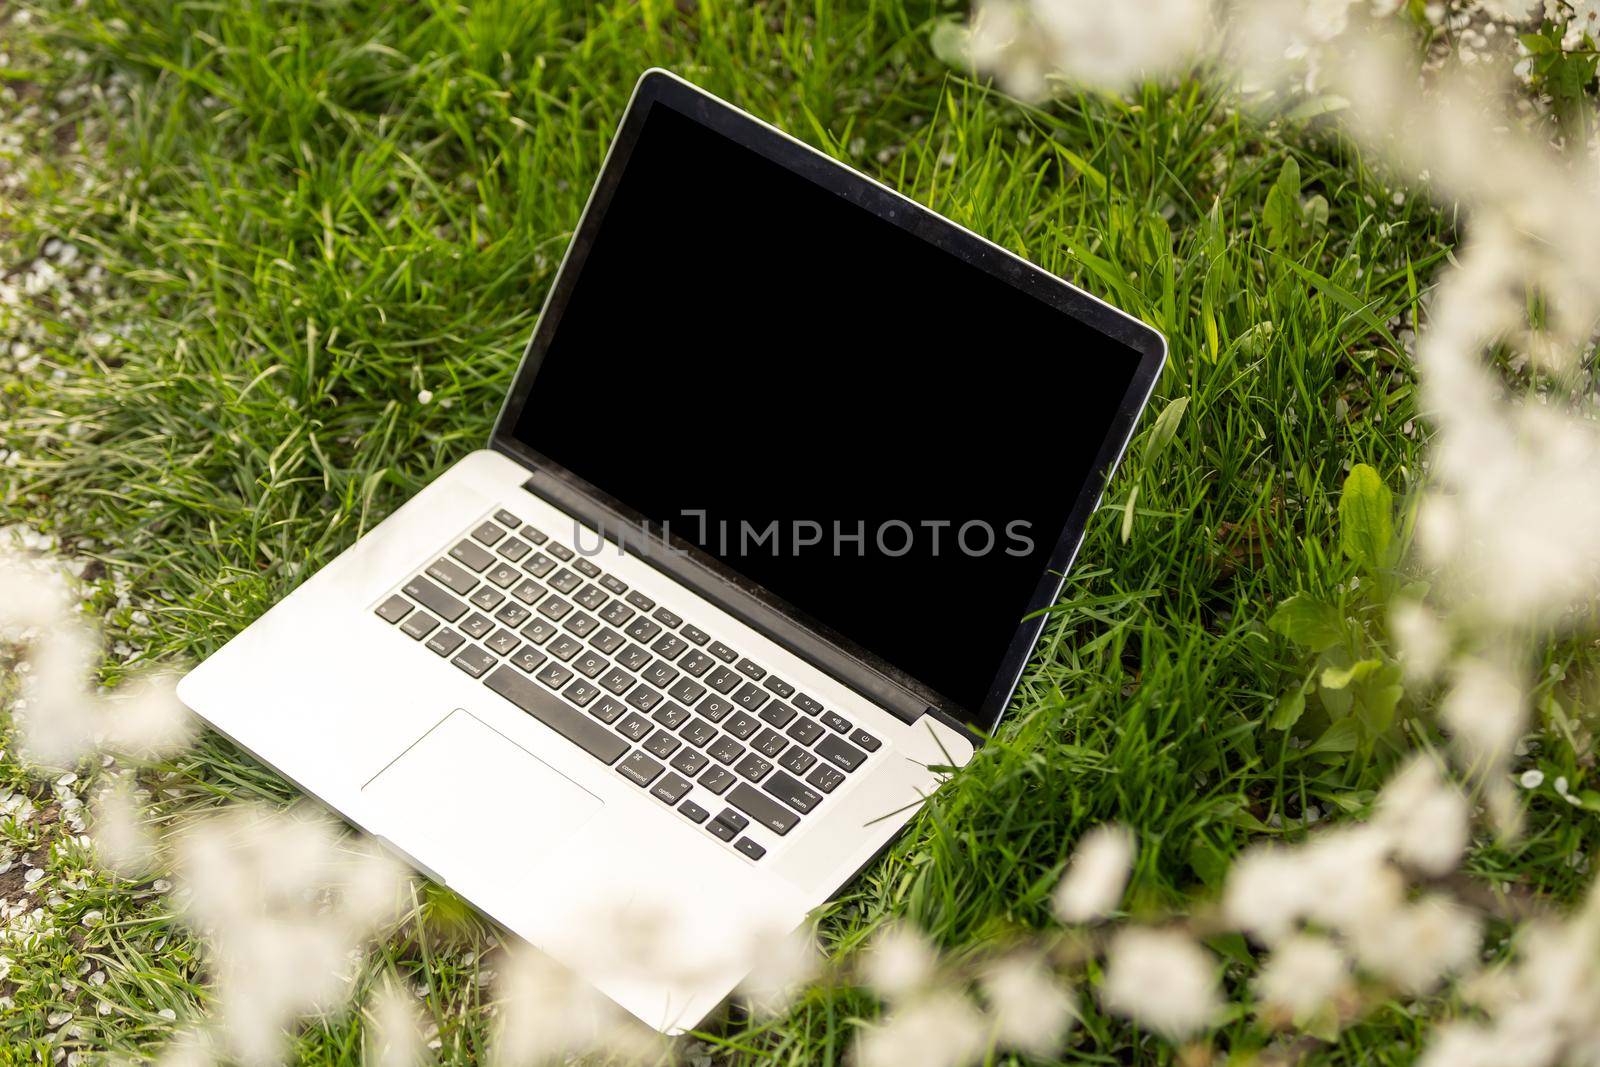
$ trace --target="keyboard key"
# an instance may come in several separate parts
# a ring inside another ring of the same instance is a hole
[[[512,537],[501,544],[497,550],[500,555],[514,563],[519,561],[531,551],[531,546],[518,538]]]
[[[629,604],[640,611],[648,612],[655,607],[655,602],[646,596],[636,590],[628,594],[626,598]]]
[[[625,705],[609,696],[602,696],[597,702],[588,708],[590,714],[606,724],[614,723],[626,710]]]
[[[605,605],[610,598],[604,591],[594,584],[590,583],[584,585],[573,597],[580,605],[592,611],[597,611]]]
[[[644,742],[642,747],[653,754],[664,759],[670,756],[680,748],[682,744],[681,740],[671,733],[663,729],[658,729]]]
[[[661,764],[644,753],[636,750],[630,753],[618,766],[618,771],[637,785],[643,787],[647,786],[665,770]]]
[[[776,731],[770,728],[763,728],[751,742],[751,747],[769,758],[776,756],[788,746],[788,739]]]
[[[674,702],[668,700],[659,706],[652,715],[653,719],[670,729],[676,729],[690,718],[690,713]]]
[[[571,561],[575,555],[574,551],[559,542],[552,541],[547,544],[546,549],[551,555],[564,562]]]
[[[722,822],[733,829],[736,833],[745,830],[749,825],[749,820],[738,812],[731,808],[727,808],[717,816],[717,820]]]
[[[738,671],[750,678],[758,681],[765,677],[767,672],[748,658],[743,658],[735,665]]]
[[[480,613],[475,612],[459,624],[460,628],[470,637],[474,639],[480,638],[494,629],[494,624],[490,619]]]
[[[456,622],[467,610],[467,606],[450,595],[438,586],[423,577],[412,578],[402,590],[407,596],[416,601],[435,615],[441,617],[447,622]]]
[[[570,664],[571,666],[587,679],[594,679],[609,666],[609,661],[593,651],[585,652]]]
[[[551,662],[536,674],[536,678],[551,688],[558,690],[573,678],[573,672],[556,662]]]
[[[620,732],[634,741],[638,741],[651,732],[652,727],[648,719],[636,713],[629,713],[617,727]]]
[[[505,595],[492,585],[485,584],[469,598],[469,602],[475,606],[485,611],[492,611],[505,599]]]
[[[848,733],[852,727],[852,723],[832,711],[821,714],[821,721],[826,726],[837,733]]]
[[[518,635],[507,629],[501,628],[484,641],[484,645],[497,655],[505,655],[518,647],[521,643]]]
[[[532,673],[545,663],[548,657],[542,652],[530,645],[524,645],[507,661],[527,673]]]
[[[823,798],[822,794],[811,789],[782,771],[778,771],[771,775],[763,786],[763,790],[801,813],[809,813]]]
[[[811,768],[817,761],[816,756],[798,745],[792,745],[778,760],[778,765],[796,774],[803,774]]]
[[[679,634],[691,643],[697,646],[704,646],[710,639],[708,634],[691,624],[684,624]]]
[[[635,612],[620,600],[614,600],[605,606],[600,613],[602,619],[613,625],[620,626],[625,624],[634,616]]]
[[[606,764],[615,763],[629,747],[626,742],[557,698],[534,684],[511,667],[502,665],[485,680],[487,687],[509,700],[519,708]]]
[[[680,672],[667,663],[657,660],[641,672],[641,678],[664,689],[670,686],[678,677]]]
[[[582,584],[582,579],[574,572],[566,568],[562,568],[547,579],[547,584],[558,592],[565,594],[570,594]]]
[[[696,715],[680,731],[681,735],[691,744],[697,747],[702,747],[716,736],[717,731],[711,724]]]
[[[753,782],[757,782],[772,771],[773,767],[771,763],[754,753],[750,753],[733,766],[734,772]]]
[[[695,709],[712,722],[721,722],[734,707],[731,702],[719,696],[713,695],[703,700]]]
[[[663,606],[656,609],[653,613],[653,617],[669,629],[674,629],[681,625],[683,621],[682,618]]]
[[[735,849],[754,861],[759,861],[766,853],[766,849],[748,837],[741,837],[735,844]]]
[[[746,682],[734,695],[734,701],[747,710],[756,710],[768,701],[769,695],[755,684]]]
[[[815,751],[826,760],[847,771],[853,771],[866,759],[865,754],[842,739],[835,736],[827,736],[815,745]]]
[[[799,816],[765,795],[749,784],[741,783],[729,794],[728,802],[763,826],[780,836],[785,835],[798,824]]]
[[[453,630],[447,628],[437,631],[427,642],[425,646],[441,657],[449,655],[462,645],[465,639]]]
[[[535,618],[522,628],[521,633],[526,639],[537,645],[542,644],[556,634],[556,629],[553,624],[543,619]]]
[[[410,602],[398,594],[394,594],[378,606],[375,613],[385,621],[391,624],[397,623],[413,610]]]
[[[592,617],[580,611],[575,613],[563,623],[563,627],[581,637],[585,637],[596,630],[600,624]]]
[[[604,574],[599,579],[600,584],[606,589],[612,593],[620,596],[627,592],[628,586],[624,582],[609,574]]]
[[[625,643],[625,639],[613,630],[603,627],[590,638],[590,643],[606,655],[611,655]]]
[[[707,826],[707,830],[724,841],[731,842],[738,836],[738,831],[718,818],[711,821]]]
[[[520,520],[515,515],[504,509],[498,509],[494,516],[495,520],[511,530],[517,530],[522,524]]]
[[[760,726],[758,721],[742,712],[737,712],[722,725],[725,730],[742,740],[748,739]]]
[[[691,787],[689,782],[675,774],[669,773],[651,789],[651,795],[670,805],[675,805],[688,793]]]
[[[544,544],[548,539],[548,535],[531,525],[524,525],[518,532],[525,539],[536,545]]]
[[[489,570],[485,577],[496,586],[501,589],[505,589],[516,583],[522,577],[515,568],[507,563],[500,563]]]
[[[727,645],[719,641],[713,641],[708,648],[709,652],[726,663],[734,663],[738,658],[738,653]]]
[[[746,752],[746,748],[728,735],[722,735],[713,742],[707,750],[710,755],[721,763],[731,766],[739,760]]]
[[[692,801],[685,801],[678,806],[678,812],[696,824],[704,823],[709,817],[709,811]]]
[[[710,758],[703,753],[692,748],[684,747],[670,763],[673,768],[692,778],[710,763]]]
[[[601,569],[590,560],[584,558],[580,558],[573,561],[572,566],[580,573],[589,578],[595,578],[599,577],[601,573]]]
[[[414,640],[420,640],[425,637],[440,625],[438,620],[434,618],[424,611],[415,611],[400,624],[400,630]]]
[[[763,681],[763,686],[781,697],[786,699],[794,695],[795,687],[775,676],[770,676]]]
[[[599,694],[599,689],[586,680],[579,679],[574,681],[564,689],[563,695],[579,707],[584,707],[593,701]]]
[[[713,659],[700,651],[692,651],[678,662],[678,666],[686,673],[694,677],[699,678],[716,663]]]
[[[803,711],[813,715],[819,715],[824,711],[823,706],[813,698],[803,693],[798,693],[793,698],[793,702]]]
[[[661,626],[642,616],[637,618],[626,628],[625,633],[630,637],[640,642],[648,642],[661,632]]]
[[[838,785],[844,781],[844,774],[825,764],[816,767],[806,779],[807,783],[826,793],[831,793]]]
[[[545,589],[529,579],[524,579],[511,591],[513,596],[526,605],[534,605],[545,593]]]
[[[705,678],[705,683],[720,693],[726,695],[739,686],[742,680],[738,674],[725,667],[720,666]]]
[[[647,685],[639,684],[626,696],[626,702],[641,711],[648,712],[656,706],[663,698],[661,694]]]
[[[858,728],[850,735],[850,739],[854,744],[868,752],[875,752],[881,747],[881,741],[863,729]]]
[[[506,531],[486,521],[478,527],[471,535],[474,539],[485,545],[492,546],[506,536]]]
[[[616,656],[617,662],[628,669],[637,671],[649,662],[651,658],[645,650],[636,645],[631,644]]]
[[[815,721],[802,716],[792,723],[784,733],[802,745],[810,745],[823,734],[823,728]]]
[[[635,679],[628,673],[617,667],[612,667],[600,680],[601,686],[614,694],[619,696],[626,692],[634,683]]]
[[[705,687],[688,678],[683,678],[669,689],[669,695],[683,703],[691,706],[697,702],[706,691]]]
[[[469,644],[464,648],[452,659],[452,663],[472,677],[476,678],[481,676],[494,665],[495,661],[494,657],[480,648]]]
[[[797,712],[791,707],[778,700],[773,700],[759,714],[761,719],[780,729],[784,727],[796,717]]]
[[[558,621],[574,610],[573,605],[559,596],[551,595],[543,600],[536,609],[540,613],[553,620]]]
[[[700,775],[699,784],[715,795],[722,795],[736,780],[732,773],[722,767],[713,765]]]
[[[479,545],[464,539],[449,550],[449,555],[466,567],[475,572],[481,573],[495,562],[495,557]]]
[[[550,654],[563,662],[569,661],[583,649],[582,645],[575,639],[565,634],[561,634],[549,643],[546,647]]]
[[[671,660],[675,658],[688,648],[687,644],[675,635],[665,634],[651,645],[652,651],[666,660]]]
[[[519,603],[513,602],[507,602],[495,615],[496,620],[511,627],[520,627],[531,615],[531,611]]]
[[[435,560],[427,566],[427,575],[436,581],[441,582],[459,597],[464,597],[477,587],[478,579],[457,566],[449,560]]]
[[[535,552],[522,563],[522,569],[538,578],[542,578],[557,566],[556,562],[541,552]]]

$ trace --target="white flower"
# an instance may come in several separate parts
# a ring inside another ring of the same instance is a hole
[[[412,1067],[423,1062],[425,1057],[420,1021],[411,998],[397,982],[390,980],[379,986],[368,1006],[371,1022],[368,1028],[364,1063],[370,1067]]]
[[[594,1052],[615,1054],[620,1057],[640,1056],[655,1046],[655,1037],[587,983],[529,945],[519,943],[501,968],[497,989],[501,996],[490,1061],[507,1067],[556,1062]]]
[[[1447,659],[1450,649],[1449,635],[1433,611],[1414,601],[1404,601],[1395,605],[1390,611],[1390,625],[1399,646],[1402,665],[1408,677],[1417,682],[1425,682],[1433,679]]]
[[[1341,991],[1349,980],[1349,965],[1342,952],[1325,938],[1300,934],[1285,941],[1274,950],[1256,980],[1257,994],[1268,1008],[1298,1022],[1306,1019]]]
[[[1063,1039],[1076,1020],[1075,998],[1062,985],[1039,956],[1019,954],[1007,957],[989,966],[981,977],[981,984],[992,1014],[995,1038],[999,1045],[1043,1058],[1057,1053]]]
[[[418,392],[417,397],[418,403],[422,405],[427,405],[431,403],[434,395],[431,390],[423,389]]]
[[[1534,768],[1523,772],[1519,779],[1519,783],[1523,788],[1531,790],[1539,788],[1545,780],[1544,771]]]
[[[815,939],[808,926],[781,936],[762,938],[750,955],[754,965],[739,987],[739,993],[755,1016],[775,1016],[786,1010],[794,997],[820,971],[821,959]]]
[[[921,934],[907,924],[899,923],[887,927],[875,936],[862,961],[862,979],[882,997],[890,999],[904,996],[928,984],[934,976],[938,961],[937,953]]]
[[[1135,845],[1132,833],[1124,827],[1110,824],[1098,827],[1084,835],[1069,862],[1065,874],[1053,896],[1055,914],[1065,922],[1080,923],[1102,918],[1117,907],[1126,886],[1134,857]]]
[[[860,1067],[961,1067],[980,1060],[986,1047],[986,1029],[983,1018],[967,997],[951,991],[939,991],[917,997],[891,1013],[884,1023],[864,1030],[857,1043],[856,1064]]]
[[[1468,843],[1470,812],[1466,798],[1454,785],[1444,780],[1434,762],[1427,755],[1414,758],[1384,786],[1379,798],[1377,822],[1389,836],[1396,855],[1409,866],[1431,875],[1444,875],[1456,866]]]
[[[1046,73],[1056,73],[1076,83],[1115,90],[1123,89],[1144,78],[1163,76],[1189,60],[1205,43],[1210,24],[1208,0],[1143,0],[1137,3],[1102,3],[1097,0],[983,0],[974,10],[967,54],[977,68],[996,72],[1009,91],[1030,97],[1042,96],[1047,88]]]
[[[1218,994],[1215,960],[1185,933],[1172,929],[1127,928],[1116,934],[1109,947],[1101,998],[1108,1010],[1126,1016],[1175,1042],[1210,1027],[1219,1017],[1222,1007]]]
[[[1457,664],[1451,688],[1441,706],[1442,717],[1471,767],[1487,769],[1507,760],[1524,726],[1526,713],[1523,689],[1507,668],[1479,659],[1467,659]]]
[[[1482,934],[1477,917],[1449,898],[1436,893],[1404,907],[1394,909],[1355,929],[1351,943],[1360,964],[1390,981],[1407,993],[1419,995],[1434,989],[1445,976],[1460,971],[1476,959]]]

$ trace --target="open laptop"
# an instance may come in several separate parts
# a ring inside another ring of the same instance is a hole
[[[500,923],[554,956],[648,1024],[671,1034],[695,1026],[733,991],[765,937],[799,926],[893,839],[952,768],[966,763],[1006,709],[1109,474],[1127,444],[1165,356],[1165,341],[1151,328],[667,72],[652,69],[638,82],[490,438],[188,675],[179,694],[209,724]]]

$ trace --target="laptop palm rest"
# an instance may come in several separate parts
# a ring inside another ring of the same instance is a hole
[[[480,869],[494,856],[506,856],[507,862],[532,867],[579,830],[605,806],[603,801],[467,711],[457,708],[370,780],[361,790],[375,824],[406,853],[414,855],[438,881],[453,870]]]

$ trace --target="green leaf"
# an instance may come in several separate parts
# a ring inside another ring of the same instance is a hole
[[[1393,537],[1392,494],[1376,470],[1367,464],[1356,464],[1344,482],[1339,504],[1340,537],[1343,553],[1368,573],[1376,573],[1387,566]]]
[[[1290,597],[1280,604],[1268,621],[1269,628],[1313,652],[1321,652],[1339,643],[1345,636],[1345,626],[1338,612],[1332,605],[1314,598],[1303,592]]]
[[[1278,177],[1269,191],[1264,205],[1262,218],[1267,230],[1267,242],[1270,247],[1280,248],[1292,241],[1298,231],[1301,212],[1299,200],[1300,184],[1300,172],[1298,164],[1293,156],[1288,156]]]
[[[1306,687],[1303,683],[1283,693],[1269,721],[1270,728],[1278,730],[1286,730],[1292,727],[1302,716],[1306,706]]]
[[[1208,886],[1221,886],[1229,868],[1229,859],[1221,850],[1203,836],[1196,836],[1191,843],[1188,853],[1189,864],[1203,883]]]
[[[1189,403],[1189,396],[1182,396],[1172,400],[1162,409],[1151,428],[1144,443],[1141,454],[1143,462],[1147,465],[1162,454],[1174,438],[1180,421]]]
[[[1555,52],[1558,48],[1557,43],[1549,37],[1542,34],[1521,34],[1518,41],[1533,55],[1541,55]]]
[[[1124,506],[1120,534],[1121,543],[1127,543],[1131,536],[1135,511],[1134,510],[1139,493],[1139,485],[1134,485]]]
[[[1358,661],[1345,667],[1330,666],[1323,669],[1320,679],[1321,687],[1327,690],[1342,690],[1352,683],[1365,677],[1382,666],[1382,659],[1371,658]]]
[[[1332,724],[1323,734],[1306,749],[1306,754],[1329,753],[1345,753],[1355,751],[1359,746],[1362,730],[1360,722],[1353,716],[1340,719]]]
[[[1301,205],[1302,219],[1308,229],[1314,231],[1325,228],[1328,223],[1330,211],[1327,199],[1318,193],[1306,199]]]

